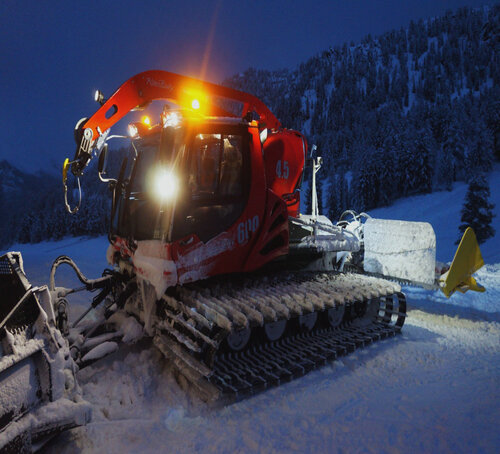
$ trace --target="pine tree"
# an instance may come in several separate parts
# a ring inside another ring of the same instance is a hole
[[[481,116],[485,121],[492,135],[493,143],[493,152],[496,159],[500,160],[500,111],[499,106],[500,92],[500,88],[494,84],[493,88],[485,94],[485,103],[481,106],[482,108]]]
[[[467,227],[472,227],[476,235],[479,245],[494,235],[495,231],[491,225],[492,219],[494,216],[493,211],[494,205],[488,202],[490,191],[489,185],[484,175],[478,174],[471,179],[468,187],[463,208],[461,212],[462,216],[461,219],[462,223],[459,227],[459,231],[463,234]],[[457,239],[457,244],[461,240]]]
[[[7,223],[0,223],[0,248],[7,244],[8,240],[8,227]],[[3,185],[0,182],[0,218],[2,219],[6,219],[4,205]]]
[[[435,154],[433,147],[434,145],[431,134],[428,127],[424,127],[417,133],[419,134],[415,142],[415,149],[414,147],[416,165],[415,172],[415,188],[418,193],[428,193],[432,192],[432,186],[435,164],[433,158]]]
[[[466,158],[466,166],[473,174],[491,171],[493,160],[493,139],[491,133],[486,127],[483,121],[478,121],[474,128],[474,134]]]
[[[379,182],[378,187],[377,202],[377,206],[385,206],[390,204],[394,198],[395,186],[393,177],[394,167],[395,167],[393,154],[389,151],[381,149],[376,152],[377,160],[377,178]]]
[[[32,240],[32,230],[35,219],[31,212],[23,217],[20,227],[18,231],[16,240],[23,244],[30,243]]]
[[[438,184],[448,191],[452,191],[454,163],[453,156],[449,147],[442,147],[441,153],[439,154],[438,163],[437,174]]]
[[[359,159],[355,170],[353,179],[354,193],[354,208],[358,211],[362,211],[371,209],[377,206],[379,187],[379,183],[376,166],[370,159],[372,148],[366,152],[361,154],[362,158]]]
[[[342,173],[341,179],[341,183],[339,187],[340,189],[340,199],[339,212],[337,218],[342,214],[345,210],[350,209],[351,203],[351,198],[349,189],[349,185],[345,173]]]
[[[443,145],[443,153],[446,167],[447,177],[443,176],[444,180],[445,186],[452,186],[446,182],[450,178],[452,182],[455,181],[464,175],[464,164],[466,153],[464,142],[463,127],[465,120],[465,116],[460,116],[460,110],[459,112],[455,112],[449,125],[448,126]]]

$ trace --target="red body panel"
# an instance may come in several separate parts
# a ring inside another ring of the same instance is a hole
[[[286,241],[263,260],[259,259],[259,264],[249,259],[250,256],[255,256],[255,251],[272,239],[267,231],[272,208],[267,200],[269,196],[265,176],[263,159],[258,128],[248,128],[252,136],[252,143],[250,147],[251,181],[248,202],[242,214],[232,227],[204,244],[197,237],[187,248],[180,245],[187,240],[183,239],[172,244],[172,257],[177,263],[178,283],[190,282],[197,275],[206,277],[234,272],[240,272],[250,269],[256,269],[277,256],[286,254],[288,250],[288,225],[286,221]]]
[[[250,126],[248,130],[251,137],[249,161],[251,176],[248,199],[244,211],[230,228],[204,243],[196,234],[192,234],[171,243],[162,243],[157,240],[138,241],[136,251],[129,247],[125,239],[116,236],[112,245],[114,251],[119,251],[122,258],[131,258],[136,274],[156,284],[159,295],[168,287],[195,281],[217,275],[255,270],[277,257],[288,253],[289,236],[287,208],[285,202],[268,187],[258,127]]]
[[[300,193],[294,191],[300,186],[305,162],[305,156],[307,151],[305,138],[296,131],[286,130],[281,130],[270,135],[264,145],[264,154],[266,178],[268,186],[276,194],[288,200],[288,214],[293,217],[297,217],[299,213],[300,203]]]

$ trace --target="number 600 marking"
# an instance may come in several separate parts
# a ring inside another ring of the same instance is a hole
[[[237,231],[238,243],[241,244],[249,240],[251,232],[256,232],[259,226],[259,218],[256,214],[252,219],[249,219],[238,224]]]

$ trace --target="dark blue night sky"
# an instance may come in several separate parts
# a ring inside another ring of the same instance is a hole
[[[490,3],[484,0],[342,1],[270,1],[258,0],[243,2],[225,0],[213,1],[119,1],[95,2],[2,0],[0,7],[0,81],[2,100],[0,115],[0,159],[6,159],[23,170],[59,172],[64,158],[74,155],[73,127],[79,118],[91,115],[98,107],[92,100],[93,89],[100,88],[107,96],[132,75],[148,69],[161,69],[207,79],[216,82],[251,66],[262,69],[293,67],[329,47],[351,41],[358,41],[368,33],[375,35],[401,26],[406,27],[411,20],[439,15],[447,10],[463,6],[475,7]]]

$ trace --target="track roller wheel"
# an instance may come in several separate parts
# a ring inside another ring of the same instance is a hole
[[[242,350],[248,343],[250,339],[251,333],[251,328],[245,328],[233,331],[227,336],[226,340],[228,345],[231,350],[236,352]]]
[[[354,310],[354,314],[355,318],[361,318],[365,315],[367,308],[367,302],[365,301],[356,301],[353,306]]]
[[[327,317],[329,325],[334,328],[338,327],[341,323],[343,319],[345,312],[345,306],[343,305],[338,305],[334,307],[327,310]]]
[[[313,313],[298,316],[299,326],[302,331],[311,331],[314,327],[316,323],[318,316],[317,312],[312,312]]]
[[[376,318],[379,312],[380,306],[380,300],[377,298],[373,299],[368,300],[367,305],[366,314],[369,319],[372,320]]]
[[[274,322],[266,323],[264,326],[264,331],[266,336],[269,341],[275,341],[281,338],[286,329],[287,321],[283,319]]]

